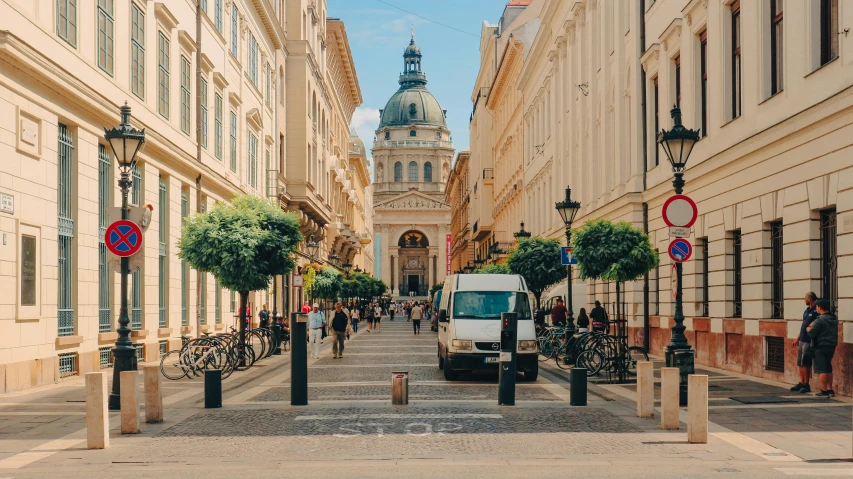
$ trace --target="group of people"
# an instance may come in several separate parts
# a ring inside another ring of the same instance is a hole
[[[380,332],[383,309],[379,303],[369,303],[364,307],[360,307],[355,303],[351,303],[347,306],[340,302],[335,303],[335,309],[330,321],[327,320],[318,303],[314,303],[311,307],[307,301],[302,305],[302,312],[308,313],[308,340],[311,346],[311,357],[320,358],[320,346],[327,335],[333,337],[333,359],[343,358],[344,344],[345,340],[349,338],[352,333],[356,333],[363,317],[367,323],[367,332]]]
[[[805,295],[806,308],[803,314],[803,320],[798,338],[794,340],[793,345],[798,348],[797,363],[799,370],[799,383],[789,390],[793,392],[807,393],[811,392],[810,383],[812,370],[818,375],[820,390],[815,396],[822,397],[832,397],[836,394],[833,388],[833,374],[832,361],[838,341],[838,318],[832,313],[831,302],[827,299],[818,299],[814,292],[810,292]]]
[[[610,329],[610,323],[608,314],[599,301],[595,301],[595,306],[588,315],[585,308],[580,308],[577,319],[577,323],[578,332],[587,332],[591,330],[595,332],[609,333]],[[568,311],[562,299],[557,299],[556,304],[550,311],[550,318],[553,326],[565,326],[568,321]]]

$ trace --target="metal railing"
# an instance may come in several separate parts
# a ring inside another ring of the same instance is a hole
[[[382,147],[399,148],[403,147],[416,148],[422,147],[427,148],[443,147],[452,148],[453,144],[449,141],[433,140],[377,140],[375,146]]]

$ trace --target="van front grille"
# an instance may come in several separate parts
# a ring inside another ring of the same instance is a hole
[[[496,341],[492,342],[474,342],[475,348],[481,351],[485,351],[498,352],[500,349],[500,341]]]

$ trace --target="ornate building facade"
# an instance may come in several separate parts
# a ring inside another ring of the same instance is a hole
[[[372,151],[375,164],[374,201],[374,218],[375,238],[380,256],[375,259],[375,274],[388,284],[392,295],[410,296],[426,296],[430,286],[442,282],[449,270],[448,253],[450,238],[450,207],[445,201],[445,184],[450,172],[454,151],[445,119],[446,113],[426,87],[427,79],[421,68],[422,55],[414,40],[414,34],[404,54],[404,70],[399,79],[400,87],[380,112],[381,120]]]

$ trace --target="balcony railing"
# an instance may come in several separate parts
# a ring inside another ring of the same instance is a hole
[[[435,140],[431,141],[427,140],[379,140],[375,142],[377,147],[404,148],[436,148],[441,147],[452,148],[453,145],[451,141]]]
[[[494,169],[492,168],[484,168],[483,171],[483,179],[494,179]]]

